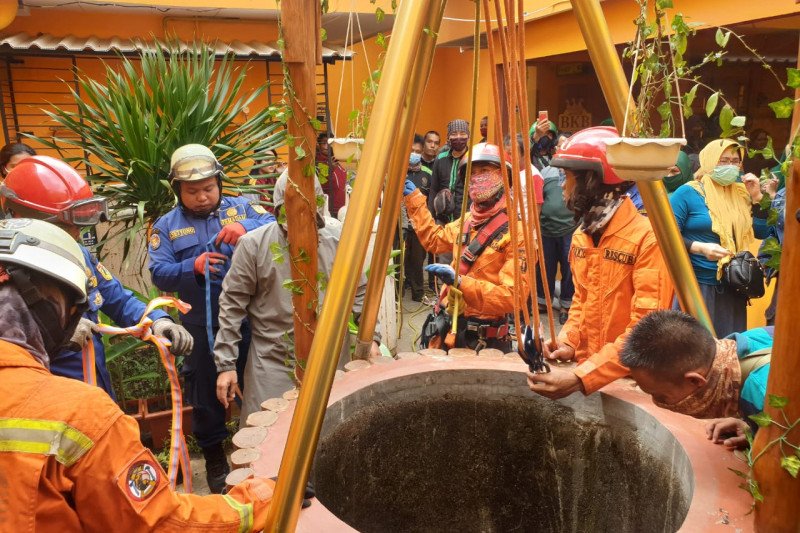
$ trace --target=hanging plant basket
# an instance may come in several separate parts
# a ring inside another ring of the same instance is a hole
[[[350,170],[355,170],[361,155],[362,146],[365,140],[361,138],[345,137],[347,138],[332,138],[327,141],[332,148],[334,157],[346,168]]]
[[[608,162],[614,169],[619,177],[627,181],[654,181],[662,179],[667,173],[669,168],[675,165],[681,147],[687,143],[685,138],[641,138],[620,137],[606,140]]]

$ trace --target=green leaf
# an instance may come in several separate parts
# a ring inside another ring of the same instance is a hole
[[[385,16],[385,12],[379,7],[377,7],[375,11],[376,20],[377,22],[381,22],[384,20]]]
[[[296,260],[299,262],[304,263],[309,263],[310,261],[310,257],[306,250],[301,248],[298,253]]]
[[[673,8],[674,7],[673,2],[673,0],[657,0],[656,5],[657,9],[662,10],[669,8]]]
[[[304,292],[302,288],[299,283],[291,279],[287,279],[282,282],[282,287],[290,292],[294,295],[303,295]]]
[[[272,261],[278,264],[282,264],[285,260],[285,254],[284,256],[285,249],[279,242],[274,242],[270,244],[269,248],[272,255]]]
[[[800,459],[796,456],[789,456],[787,457],[782,457],[780,463],[781,467],[789,473],[793,478],[797,478],[798,474],[800,471]]]
[[[764,412],[762,412],[757,414],[751,415],[748,417],[756,423],[760,427],[767,427],[772,424],[773,420],[769,414]]]
[[[797,89],[800,85],[800,70],[796,68],[787,68],[787,86],[791,88]]]
[[[321,28],[320,30],[321,34],[321,41],[323,41],[323,42],[327,40],[327,31],[325,28]]]
[[[722,130],[724,136],[729,136],[731,128],[732,121],[734,117],[734,113],[731,107],[726,104],[721,110],[719,116],[719,124]]]
[[[294,150],[298,160],[301,160],[305,158],[307,154],[303,147],[298,145],[294,147]]]
[[[749,479],[749,475],[739,470],[729,467],[728,468],[728,469],[739,477],[743,478],[744,479]]]
[[[776,226],[778,223],[778,218],[779,214],[777,209],[770,208],[767,212],[767,226]],[[769,199],[769,195],[764,195],[768,197]]]
[[[746,118],[745,116],[734,116],[730,123],[731,126],[739,128],[743,128],[745,126]]]
[[[782,100],[770,103],[769,102],[769,106],[775,114],[776,118],[787,118],[791,116],[793,109],[794,105],[794,101],[791,97],[786,97],[782,99]]]
[[[714,92],[709,98],[706,104],[705,110],[708,117],[710,117],[714,112],[717,106],[718,101],[719,97],[719,92]]]
[[[728,42],[731,35],[731,31],[725,32],[719,27],[716,32],[715,38],[717,45],[721,47],[721,48],[725,48]]]
[[[772,394],[768,394],[768,403],[771,407],[779,409],[785,408],[790,400],[786,397]],[[774,241],[777,243],[777,240]]]

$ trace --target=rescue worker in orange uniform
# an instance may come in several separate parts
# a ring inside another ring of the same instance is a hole
[[[576,290],[569,316],[557,339],[548,341],[543,349],[546,357],[563,361],[577,360],[578,365],[570,370],[554,367],[550,373],[528,375],[528,384],[532,391],[554,399],[561,398],[577,391],[590,394],[630,372],[619,361],[619,353],[629,332],[644,315],[656,309],[669,309],[673,293],[671,281],[649,220],[639,214],[626,192],[633,184],[619,178],[606,159],[606,139],[619,136],[612,127],[592,127],[576,133],[557,151],[550,165],[565,170],[564,196],[567,207],[573,211],[579,226],[574,232],[571,243],[570,264]]]
[[[458,239],[465,239],[462,256],[453,260],[453,265],[431,264],[425,268],[449,287],[456,285],[463,295],[464,316],[458,320],[459,330],[454,346],[475,349],[487,347],[510,351],[508,314],[514,311],[514,291],[521,291],[527,299],[528,290],[524,274],[521,278],[522,287],[515,287],[513,254],[516,247],[522,271],[526,269],[521,227],[516,246],[511,240],[499,148],[495,145],[480,143],[472,148],[472,166],[468,193],[472,205],[463,220],[459,219],[444,226],[437,225],[426,206],[426,198],[409,179],[405,181],[404,200],[408,215],[424,248],[434,254],[455,253]],[[466,162],[462,162],[461,175],[466,173]],[[457,282],[454,269],[457,265],[460,274]]]
[[[48,370],[48,362],[70,338],[88,304],[86,265],[80,247],[66,232],[46,222],[28,219],[0,220],[0,530],[9,532],[38,531],[202,531],[235,532],[264,528],[274,482],[263,479],[250,479],[236,486],[226,496],[179,494],[171,489],[165,473],[151,452],[142,446],[136,421],[123,413],[104,391],[76,380],[53,376]]]

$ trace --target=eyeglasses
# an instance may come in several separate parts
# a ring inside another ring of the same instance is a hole
[[[719,164],[726,165],[737,165],[741,164],[742,160],[741,159],[737,157],[731,158],[724,157],[719,159]]]
[[[200,156],[192,156],[178,161],[173,167],[171,171],[173,179],[182,180],[186,180],[190,178],[194,175],[198,175],[204,178],[212,177],[220,172],[219,163],[212,158]]]

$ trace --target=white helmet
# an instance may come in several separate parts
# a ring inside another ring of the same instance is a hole
[[[170,169],[170,178],[174,181],[184,181],[189,182],[202,180],[210,177],[217,176],[222,172],[222,167],[213,153],[208,147],[200,144],[187,144],[176,149],[171,156]]]
[[[37,272],[62,283],[75,291],[79,297],[77,303],[85,303],[87,296],[87,269],[82,251],[74,239],[59,227],[44,221],[29,219],[0,219],[0,264],[17,265],[29,270]]]

